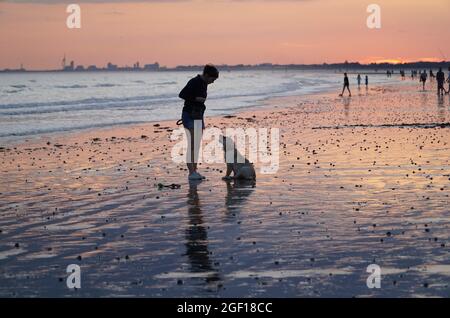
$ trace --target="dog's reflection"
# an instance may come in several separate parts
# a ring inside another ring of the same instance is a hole
[[[256,185],[256,180],[249,180],[235,179],[233,180],[226,181],[227,189],[227,193],[225,198],[225,202],[227,214],[227,218],[233,218],[243,209],[248,198],[253,192]]]
[[[205,280],[207,283],[219,281],[221,279],[217,270],[214,266],[210,257],[210,253],[208,247],[208,235],[206,227],[204,225],[201,201],[198,194],[197,187],[202,181],[190,181],[189,185],[188,200],[188,215],[189,223],[185,233],[186,241],[186,254],[190,262],[191,272],[196,273],[207,273]]]

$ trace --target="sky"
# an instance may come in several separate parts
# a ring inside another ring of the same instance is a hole
[[[400,62],[423,60],[450,60],[450,0],[226,0],[155,0],[151,1],[89,0],[14,0],[0,1],[0,68],[18,68],[21,64],[28,69],[51,69],[60,68],[64,54],[77,65],[90,65],[105,66],[108,62],[131,66],[138,61],[142,64],[158,62],[162,65],[169,66],[212,63],[219,64],[295,63],[300,64],[330,63],[352,61],[364,63],[385,61]],[[81,29],[68,29],[65,21],[69,15],[66,11],[68,3],[78,3],[81,9]],[[381,7],[381,29],[368,29],[366,22],[369,14],[366,9],[373,2]]]

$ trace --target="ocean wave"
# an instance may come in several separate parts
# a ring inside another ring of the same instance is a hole
[[[175,81],[167,81],[165,82],[158,82],[154,84],[156,85],[174,85],[179,83]]]
[[[147,95],[137,96],[122,98],[91,98],[69,101],[62,100],[49,102],[25,103],[20,103],[0,104],[0,111],[9,111],[15,109],[24,109],[29,108],[48,107],[74,106],[81,105],[88,105],[93,106],[108,103],[122,103],[126,106],[126,103],[139,102],[150,102],[154,101],[155,103],[172,99],[174,100],[178,99],[178,96],[173,94],[161,94],[157,95]]]
[[[169,102],[166,100],[160,100],[156,101],[152,100],[150,101],[141,101],[112,103],[96,104],[89,104],[73,105],[69,107],[55,107],[48,109],[43,109],[35,110],[33,109],[17,111],[8,111],[0,110],[0,116],[6,116],[13,117],[15,116],[40,115],[62,113],[74,113],[86,111],[100,111],[104,110],[119,111],[130,111],[149,110],[153,110],[156,108],[155,105],[160,105],[162,109],[161,105],[165,105]]]
[[[55,88],[68,89],[75,89],[82,88],[86,88],[89,86],[83,85],[58,85],[56,86],[55,87]]]
[[[93,86],[96,87],[111,87],[122,86],[118,84],[106,83],[100,83],[102,84],[97,84]]]

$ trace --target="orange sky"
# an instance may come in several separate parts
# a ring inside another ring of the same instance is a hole
[[[86,0],[78,2],[81,6],[82,28],[74,31],[66,27],[66,4],[56,0],[47,0],[45,4],[21,3],[17,1],[0,1],[0,68],[17,68],[22,62],[27,69],[59,68],[64,53],[78,64],[96,64],[103,67],[109,60],[120,65],[132,65],[138,60],[143,64],[157,61],[163,65],[172,66],[183,64],[225,63],[229,64],[270,62],[275,63],[312,63],[354,61],[367,62],[389,59],[408,61],[424,59],[450,60],[450,0],[239,0],[140,1],[119,1],[102,3]],[[369,30],[366,25],[367,16],[366,7],[372,3],[380,4],[382,11],[382,30]]]

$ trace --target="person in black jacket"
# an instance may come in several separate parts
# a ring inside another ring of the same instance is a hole
[[[349,85],[349,80],[347,74],[348,73],[344,73],[344,83],[342,93],[338,96],[343,96],[345,89],[347,89],[349,93],[349,96],[351,96],[351,93]]]
[[[186,131],[188,143],[187,160],[187,165],[189,172],[189,180],[200,180],[205,178],[197,172],[197,162],[202,132],[205,126],[204,123],[205,102],[207,97],[207,89],[208,85],[213,83],[219,76],[219,72],[215,66],[209,64],[205,66],[202,74],[192,78],[182,90],[178,96],[185,101],[182,113],[182,123]]]
[[[448,75],[447,80],[446,80],[449,85],[448,86],[448,91],[446,91],[446,94],[450,94],[450,65],[448,68]]]
[[[439,68],[439,70],[436,76],[437,82],[437,94],[440,95],[444,95],[445,90],[444,86],[445,80],[445,75],[441,68]]]

